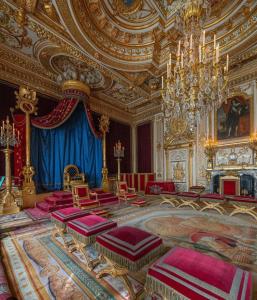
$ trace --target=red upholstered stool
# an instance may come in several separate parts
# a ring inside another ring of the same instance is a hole
[[[201,253],[194,250],[178,247],[171,250],[149,268],[145,286],[147,292],[160,294],[164,299],[190,299],[195,300],[224,299],[239,300],[243,299],[247,300],[251,300],[252,281],[252,277],[250,273],[222,260]]]
[[[178,206],[179,204],[179,200],[178,202],[177,195],[180,193],[176,192],[173,192],[163,191],[160,195],[163,201],[162,200],[161,204],[170,204],[174,207]]]
[[[75,245],[71,251],[76,249],[81,252],[84,257],[86,261],[87,268],[91,271],[99,260],[92,261],[87,253],[85,247],[91,244],[95,243],[96,237],[98,235],[116,227],[117,227],[117,223],[111,220],[109,220],[100,216],[94,215],[89,215],[79,218],[75,219],[67,223],[67,232],[71,234],[73,238]]]
[[[257,199],[253,197],[249,196],[226,196],[226,199],[233,205],[233,209],[229,216],[232,216],[238,214],[244,214],[252,216],[256,221],[257,219]]]
[[[226,214],[226,211],[223,206],[226,200],[225,201],[224,195],[223,195],[211,193],[207,194],[201,194],[200,196],[200,200],[204,205],[204,207],[199,211],[211,210],[215,210],[221,214]]]
[[[184,207],[188,206],[194,209],[200,209],[200,207],[198,203],[197,203],[199,199],[199,194],[194,192],[182,192],[177,195],[177,196],[181,203],[177,208]]]
[[[71,208],[65,208],[51,213],[51,221],[55,226],[53,231],[52,232],[52,237],[55,238],[58,236],[61,236],[64,242],[65,247],[68,247],[69,245],[64,235],[65,232],[66,234],[66,225],[68,221],[87,215],[89,215],[89,213],[78,208],[74,207],[69,207]]]
[[[137,271],[147,264],[162,253],[162,239],[145,231],[129,226],[124,226],[110,231],[96,237],[96,247],[100,253],[104,255],[109,265],[97,274],[97,278],[109,274],[115,277],[120,276],[127,287],[131,297],[130,299],[134,299],[136,296],[132,286],[127,276],[129,271]]]

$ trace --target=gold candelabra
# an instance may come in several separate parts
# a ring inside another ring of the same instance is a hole
[[[100,121],[99,128],[103,136],[102,144],[103,158],[102,178],[102,185],[103,191],[107,192],[109,190],[108,179],[108,171],[106,161],[106,133],[109,132],[109,117],[105,115],[102,115],[100,119]]]
[[[117,162],[117,168],[118,166],[117,175],[117,179],[119,183],[120,181],[120,164],[123,157],[124,159],[124,152],[125,148],[121,143],[119,139],[118,142],[115,144],[114,149],[114,157],[116,158]]]
[[[249,142],[249,146],[253,151],[254,156],[253,161],[254,159],[254,163],[257,167],[257,132],[253,133],[250,137]]]
[[[207,139],[204,145],[205,151],[206,156],[208,157],[207,168],[208,169],[213,169],[213,158],[217,150],[216,148],[217,146],[216,140],[208,138],[210,139]]]
[[[0,145],[6,149],[2,150],[5,156],[5,178],[6,176],[5,185],[5,189],[2,195],[0,203],[0,214],[6,214],[17,213],[20,209],[16,202],[15,196],[12,191],[12,187],[11,166],[11,153],[13,152],[10,148],[20,143],[19,132],[14,128],[14,124],[11,124],[8,115],[5,122],[4,120],[0,129]]]
[[[19,92],[15,92],[17,100],[16,107],[24,112],[26,117],[26,164],[23,168],[22,173],[24,177],[22,191],[23,189],[23,194],[35,194],[36,190],[34,180],[33,182],[33,177],[35,173],[34,168],[31,164],[31,153],[30,144],[31,140],[30,115],[32,114],[36,114],[37,110],[37,106],[38,100],[36,96],[36,91],[20,85]]]

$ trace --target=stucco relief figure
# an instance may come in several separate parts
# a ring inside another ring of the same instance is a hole
[[[177,162],[173,168],[173,180],[176,181],[180,182],[184,181],[185,176],[185,172],[183,166],[183,164],[179,162]]]

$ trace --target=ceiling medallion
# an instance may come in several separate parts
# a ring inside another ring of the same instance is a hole
[[[142,0],[114,0],[113,2],[114,8],[117,14],[125,15],[129,15],[134,13],[141,9],[142,7]]]

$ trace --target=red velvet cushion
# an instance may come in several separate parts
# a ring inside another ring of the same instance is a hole
[[[158,280],[167,286],[190,299],[204,300],[209,299],[231,299],[236,300],[243,299],[250,300],[251,296],[252,277],[250,273],[224,261],[190,249],[175,247],[148,269],[148,274],[152,277]]]
[[[117,223],[113,221],[107,219],[100,216],[94,215],[89,215],[74,220],[67,223],[67,226],[72,229],[76,231],[82,235],[88,236],[93,235],[97,233],[105,231],[112,228],[117,227]]]
[[[80,205],[84,207],[86,206],[97,205],[99,204],[98,200],[82,199],[84,200],[80,200],[79,203]]]
[[[162,239],[158,237],[140,229],[133,227],[127,226],[123,226],[103,234],[99,236],[97,236],[96,240],[99,244],[107,249],[111,252],[114,252],[121,256],[123,256],[132,261],[136,261],[143,257],[147,254],[152,251],[157,247],[162,244]]]
[[[126,193],[126,197],[128,198],[132,198],[137,197],[137,194],[133,193]]]
[[[161,194],[172,195],[177,195],[180,193],[176,192],[162,191]]]
[[[76,187],[76,192],[79,197],[89,197],[88,190],[88,188],[86,187]]]
[[[200,199],[204,200],[203,199],[203,198],[210,199],[220,200],[224,200],[224,196],[219,194],[210,193],[208,194],[202,194],[200,195]]]
[[[62,209],[56,211],[51,214],[51,217],[56,219],[62,222],[66,222],[70,220],[72,220],[76,218],[84,216],[89,214],[89,213],[78,208],[74,207],[71,207]]]
[[[249,196],[232,196],[234,197],[229,197],[229,200],[241,202],[253,203],[257,203],[257,199],[253,197]]]
[[[182,192],[178,194],[179,196],[186,197],[195,198],[199,198],[199,194],[198,193],[190,192]]]
[[[236,181],[232,180],[224,180],[223,187],[224,192],[223,190],[224,195],[235,195],[236,193]]]

